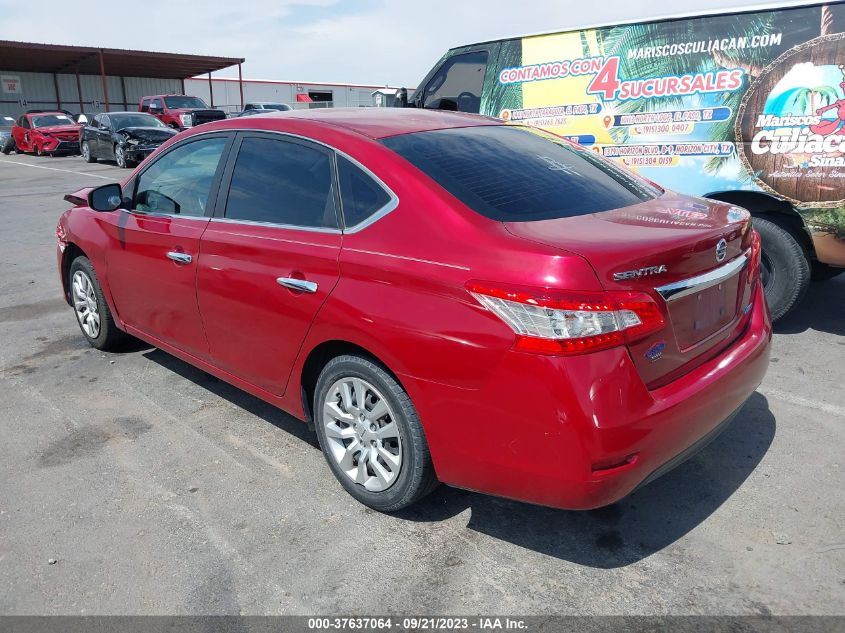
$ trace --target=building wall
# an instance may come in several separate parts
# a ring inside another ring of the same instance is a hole
[[[301,83],[277,81],[244,80],[244,102],[257,101],[279,102],[286,103],[296,108],[321,107],[322,104],[310,104],[296,101],[296,94],[306,94],[310,91],[332,92],[331,107],[370,107],[375,105],[372,92],[383,87],[342,84]],[[213,101],[209,93],[209,83],[207,78],[185,79],[185,89],[188,94],[200,97],[208,103],[233,114],[241,109],[241,105],[238,80],[212,78]]]
[[[65,109],[75,114],[83,112],[87,114],[103,112],[105,108],[105,97],[103,93],[102,82],[99,75],[79,75],[79,81],[82,97],[81,105],[75,74],[59,74],[55,75],[48,73],[28,73],[2,69],[1,76],[15,76],[20,78],[20,93],[11,94],[0,91],[0,114],[16,116],[28,109]],[[150,94],[177,93],[181,92],[181,80],[149,78],[124,78],[122,82],[120,77],[106,76],[109,95],[110,111],[135,110],[141,97]],[[58,84],[58,95],[56,90]]]

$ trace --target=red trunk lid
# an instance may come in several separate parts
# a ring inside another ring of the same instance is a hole
[[[685,373],[721,350],[739,333],[751,294],[743,261],[751,246],[750,218],[747,212],[725,204],[669,193],[658,198],[621,209],[574,217],[541,221],[505,223],[507,228],[515,236],[580,254],[590,262],[605,289],[646,292],[657,301],[666,318],[666,329],[630,346],[631,356],[645,382],[651,387],[657,387]],[[685,287],[688,281],[698,282],[692,287]]]

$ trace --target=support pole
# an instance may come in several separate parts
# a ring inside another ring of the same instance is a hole
[[[214,109],[214,98],[213,93],[212,76],[210,71],[208,74],[208,81],[210,96],[210,107]]]
[[[121,75],[120,79],[122,94],[123,104],[124,110],[129,110],[129,106],[127,94],[125,81],[125,77]]]
[[[102,49],[99,50],[100,72],[101,78],[105,102],[105,109],[104,111],[108,112],[110,106],[108,90],[106,78],[105,74],[104,57]]]
[[[242,66],[240,62],[238,65],[239,84],[240,94],[240,108],[242,112],[244,109],[244,91],[243,87]]]
[[[183,77],[181,80],[180,78],[181,88],[181,94],[185,95],[185,81]]]
[[[57,109],[62,110],[62,103],[60,94],[58,81],[56,73],[53,73],[53,78],[56,97],[57,105]]]
[[[79,107],[80,109],[80,114],[84,114],[84,103],[81,89],[81,85],[78,68],[77,66],[75,73],[76,77],[76,82],[78,94]]]

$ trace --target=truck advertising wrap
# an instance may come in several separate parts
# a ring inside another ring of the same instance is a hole
[[[515,123],[535,125],[565,136],[669,188],[690,194],[709,195],[727,191],[762,191],[788,203],[799,213],[810,231],[818,260],[834,266],[845,266],[845,8],[837,2],[823,5],[647,22],[503,40],[485,68],[479,112]]]

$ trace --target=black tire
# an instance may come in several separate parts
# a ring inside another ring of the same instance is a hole
[[[409,506],[428,494],[438,485],[424,432],[417,413],[409,397],[400,384],[380,365],[363,357],[343,354],[328,362],[321,372],[316,385],[313,407],[315,425],[319,442],[327,463],[335,476],[347,492],[362,504],[382,512],[394,512]],[[349,478],[329,451],[324,419],[324,403],[330,389],[335,382],[348,377],[363,379],[380,391],[392,411],[401,441],[401,466],[394,482],[387,489],[373,493]]]
[[[116,143],[113,148],[113,154],[118,167],[124,169],[129,167],[129,162],[126,157],[123,149]]]
[[[87,141],[83,141],[81,145],[81,154],[86,163],[97,163],[97,158],[93,156],[90,150],[90,145]]]
[[[71,299],[71,305],[74,305],[75,291],[72,283],[77,272],[85,273],[92,284],[97,304],[97,310],[100,319],[99,330],[96,336],[91,336],[84,328],[78,313],[74,307],[74,313],[81,331],[90,345],[99,350],[107,351],[117,347],[128,338],[127,334],[118,328],[111,313],[90,260],[86,257],[78,256],[71,264],[67,281]]]
[[[845,268],[841,267],[835,267],[816,261],[812,263],[811,270],[811,279],[815,281],[824,281],[835,277],[845,272]]]
[[[763,218],[756,215],[753,219],[753,226],[759,232],[762,239],[762,258],[764,289],[772,320],[776,321],[784,317],[798,305],[803,298],[808,288],[810,280],[810,264],[807,256],[798,239],[789,228],[772,217]]]
[[[34,146],[35,151],[35,155],[41,157],[45,155],[43,151],[41,146],[37,145]]]
[[[10,139],[3,145],[2,150],[3,155],[9,155],[15,148],[15,144],[13,139]]]

